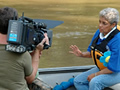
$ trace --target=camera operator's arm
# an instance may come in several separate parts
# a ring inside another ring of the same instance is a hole
[[[32,63],[33,71],[31,75],[26,77],[26,79],[27,83],[32,83],[35,78],[38,68],[39,64],[40,56],[41,56],[41,52],[43,49],[45,41],[47,44],[49,41],[47,37],[47,35],[45,35],[45,38],[41,41],[43,42],[39,43],[34,51],[34,53],[33,51],[31,55],[32,57]]]

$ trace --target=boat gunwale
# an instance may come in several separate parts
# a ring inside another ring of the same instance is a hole
[[[94,65],[88,65],[86,66],[76,66],[66,67],[62,67],[48,68],[39,68],[38,70],[39,74],[55,74],[58,73],[56,74],[61,73],[65,73],[78,72],[82,72],[90,69],[96,66]]]

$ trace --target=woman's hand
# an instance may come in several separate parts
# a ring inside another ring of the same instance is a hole
[[[71,44],[70,49],[73,50],[68,52],[71,53],[79,57],[82,57],[83,55],[83,54],[76,45],[72,45]]]
[[[103,69],[100,71],[92,74],[88,76],[87,80],[90,81],[91,81],[91,79],[99,75],[104,74],[110,74],[114,72],[112,71],[107,68],[106,68],[104,69]]]
[[[90,83],[91,79],[95,77],[95,76],[94,72],[93,74],[89,75],[87,79]]]
[[[78,47],[75,45],[71,45],[70,48],[71,49],[73,50],[68,52],[71,53],[79,57],[84,57],[91,58],[91,56],[90,52],[87,51],[85,52],[80,51]]]

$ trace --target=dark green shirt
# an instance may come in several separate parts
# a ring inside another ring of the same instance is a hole
[[[32,68],[32,63],[30,54],[27,52],[21,54],[7,51],[5,49],[5,45],[0,45],[0,90],[29,90],[27,86],[26,79],[25,81],[25,76],[27,76],[31,75],[33,69]]]

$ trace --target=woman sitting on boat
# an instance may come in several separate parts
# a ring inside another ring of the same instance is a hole
[[[82,52],[76,45],[71,45],[70,47],[72,51],[69,52],[72,53],[79,57],[92,57],[96,65],[97,66],[75,77],[74,82],[75,88],[78,90],[101,90],[105,88],[106,87],[108,87],[118,83],[120,83],[120,33],[117,27],[117,24],[119,20],[119,12],[114,8],[106,8],[102,10],[101,10],[99,14],[99,28],[94,35],[90,44],[86,52]]]

